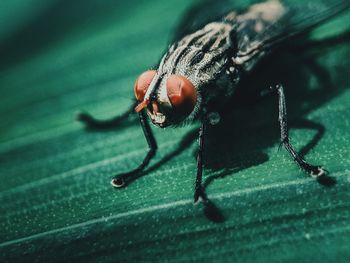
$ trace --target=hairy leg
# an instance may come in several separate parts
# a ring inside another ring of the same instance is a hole
[[[128,172],[114,176],[114,177],[111,182],[112,186],[119,188],[120,187],[124,186],[128,179],[130,179],[134,176],[138,175],[149,163],[150,161],[154,156],[156,152],[157,148],[157,144],[152,131],[149,124],[146,114],[143,110],[139,113],[139,117],[140,123],[149,148],[147,153],[141,164],[134,169]]]
[[[301,169],[311,176],[316,178],[326,174],[328,172],[320,166],[311,165],[307,162],[296,152],[294,148],[290,142],[289,138],[287,122],[287,116],[286,105],[283,87],[278,85],[267,90],[262,92],[261,95],[264,96],[268,94],[273,92],[277,93],[278,97],[279,113],[279,119],[281,139],[281,143],[289,153]]]
[[[204,201],[206,198],[204,191],[203,185],[202,184],[203,166],[203,162],[204,144],[206,132],[206,126],[205,119],[200,127],[198,141],[199,145],[197,159],[197,171],[195,185],[194,201],[195,203],[199,201]]]

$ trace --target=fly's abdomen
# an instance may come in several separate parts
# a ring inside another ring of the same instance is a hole
[[[232,23],[236,24],[236,34],[235,36],[237,48],[237,53],[235,59],[235,63],[248,72],[259,60],[259,59],[279,45],[291,38],[306,32],[328,19],[349,8],[350,2],[343,0],[280,0],[270,0],[264,2],[252,5],[244,12],[233,16],[233,20],[229,15],[225,18]]]

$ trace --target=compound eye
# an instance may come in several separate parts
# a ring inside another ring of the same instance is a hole
[[[156,71],[154,70],[150,70],[141,74],[136,81],[134,90],[136,99],[140,102],[144,100],[144,97],[146,93],[148,88],[154,77],[156,75]]]
[[[175,112],[181,115],[184,117],[190,114],[193,110],[196,104],[197,100],[197,94],[196,90],[194,86],[186,77],[178,75],[171,75],[167,81],[167,94],[170,101]]]

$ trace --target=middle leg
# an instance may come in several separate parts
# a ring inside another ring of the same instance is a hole
[[[204,119],[203,121],[199,131],[198,143],[199,143],[198,147],[197,164],[197,171],[195,185],[194,202],[197,203],[198,201],[202,201],[206,200],[206,198],[204,190],[202,183],[203,171],[203,160],[204,144],[204,140],[206,132],[206,124]]]

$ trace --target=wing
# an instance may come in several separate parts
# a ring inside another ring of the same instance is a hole
[[[252,5],[244,12],[239,14],[235,17],[237,25],[236,41],[237,45],[237,57],[243,62],[257,54],[261,53],[270,49],[274,46],[292,37],[308,31],[312,29],[324,21],[333,17],[343,11],[347,10],[350,6],[350,0],[345,0],[271,0]]]
[[[229,11],[233,9],[232,0],[198,0],[186,11],[178,25],[176,29],[172,39],[172,43],[179,40],[185,36],[194,32],[198,30],[207,24],[214,21],[221,20]]]

